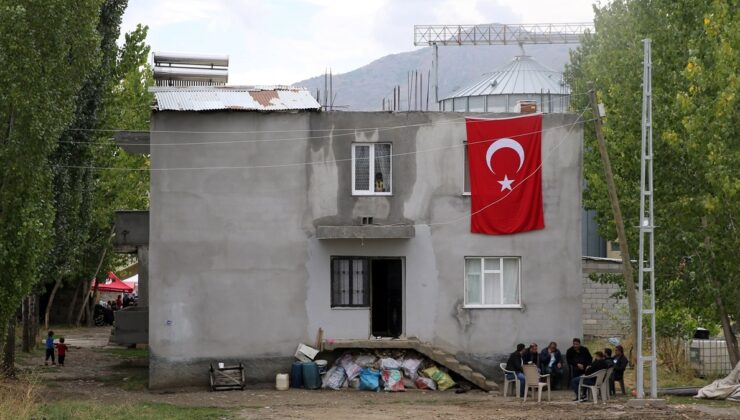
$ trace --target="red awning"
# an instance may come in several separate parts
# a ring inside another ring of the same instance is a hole
[[[113,272],[109,272],[106,281],[97,285],[97,290],[101,292],[131,293],[134,291],[134,288],[126,284],[116,276]],[[95,288],[95,280],[93,280],[92,287]]]

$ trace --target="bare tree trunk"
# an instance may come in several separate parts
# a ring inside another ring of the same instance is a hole
[[[50,312],[57,292],[61,285],[62,281],[62,276],[59,276],[55,283],[51,293],[48,300],[45,312],[44,319],[44,323],[45,329],[49,330],[49,322]]]
[[[22,305],[22,334],[21,351],[26,353],[30,352],[33,339],[32,338],[31,311],[31,302],[32,296],[30,295],[23,298]]]
[[[80,290],[83,285],[83,280],[77,283],[71,303],[69,304],[68,311],[66,319],[66,324],[71,324],[74,316],[74,310],[76,306],[77,300],[80,293]]]
[[[32,331],[31,337],[32,337],[31,345],[31,349],[35,349],[38,345],[39,329],[40,324],[39,321],[39,296],[36,292],[31,295],[31,311],[30,311]]]
[[[717,310],[720,318],[723,332],[730,360],[732,366],[736,366],[740,361],[740,352],[738,349],[738,341],[732,329],[731,321],[723,301],[718,282],[712,277],[709,278],[715,290],[715,302],[717,306]]]
[[[86,313],[88,298],[89,300],[90,288],[90,283],[86,283],[83,287],[83,292],[81,305],[77,314],[76,320],[75,321],[75,325],[79,327],[81,325],[82,317]]]
[[[0,375],[7,377],[15,377],[15,331],[17,319],[15,313],[10,319],[7,326],[7,332],[4,345],[2,363],[0,366]]]
[[[88,305],[88,300],[90,297],[90,283],[88,283],[84,286],[86,291],[79,311],[77,317],[75,325],[79,326],[80,325],[83,313],[87,313],[87,326],[92,326],[92,307],[94,307],[94,302],[90,305]],[[112,226],[111,231],[100,258],[99,263],[94,274],[93,279],[96,279],[99,272],[104,261],[107,251],[107,247],[110,242],[114,236],[115,230],[115,226]],[[97,289],[97,282],[94,284],[96,285],[95,289]]]
[[[588,82],[588,91],[590,103],[594,114],[595,120],[596,135],[598,142],[598,146],[604,170],[608,194],[614,217],[620,248],[624,283],[627,296],[631,330],[630,334],[633,347],[637,344],[637,321],[638,317],[637,296],[634,273],[631,263],[629,249],[622,215],[616,187],[605,140],[602,131],[602,123],[601,118],[596,100],[596,94],[594,89],[593,82]],[[631,362],[634,362],[631,356]]]

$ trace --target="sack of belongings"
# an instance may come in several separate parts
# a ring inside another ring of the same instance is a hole
[[[714,399],[723,399],[733,401],[740,401],[740,364],[739,362],[727,377],[715,381],[711,384],[701,388],[695,398]]]
[[[377,370],[369,368],[363,368],[361,371],[359,376],[360,380],[360,390],[379,391],[380,385],[380,379],[381,375]]]
[[[382,377],[384,384],[384,391],[405,391],[403,377],[400,370],[396,369],[384,369],[382,372]]]
[[[436,383],[437,387],[441,392],[452,387],[456,385],[456,384],[450,376],[450,375],[442,371],[435,366],[422,370],[426,376],[432,379]]]

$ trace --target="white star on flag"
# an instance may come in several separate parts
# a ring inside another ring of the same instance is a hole
[[[507,190],[512,191],[512,189],[511,184],[516,180],[509,180],[507,175],[505,175],[504,179],[500,181],[497,182],[502,185],[501,186],[501,191]]]

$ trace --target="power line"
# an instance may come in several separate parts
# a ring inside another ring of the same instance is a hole
[[[281,168],[345,162],[352,161],[352,158],[317,161],[299,162],[281,164],[261,165],[239,166],[220,166],[198,167],[145,168],[107,167],[65,165],[57,165],[54,167],[61,168],[100,170],[131,171],[141,172],[143,171],[158,172],[172,171],[195,170],[201,170],[256,169]],[[465,143],[457,144],[408,152],[390,154],[389,156],[394,157],[406,156],[423,153],[454,148],[465,146]],[[518,134],[510,137],[519,137],[543,132],[559,128],[578,125],[592,120],[581,121],[582,112],[577,121],[573,123],[550,127],[549,128],[527,133]],[[475,144],[489,141],[494,139],[486,139],[476,142],[471,142],[467,144]],[[368,158],[354,159],[357,160],[370,159]]]

